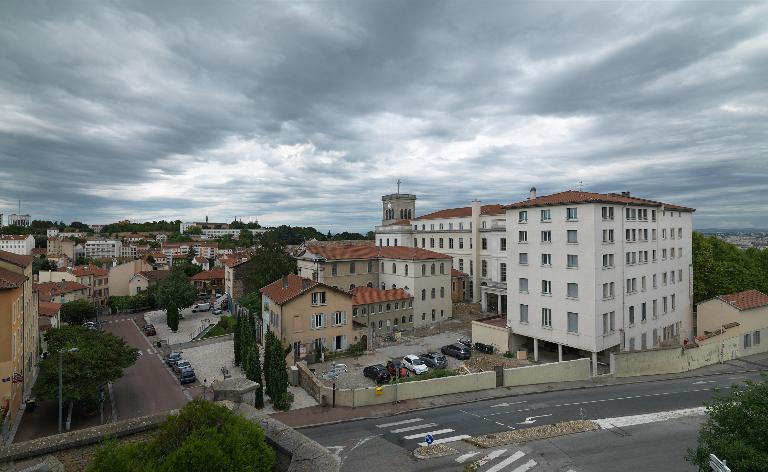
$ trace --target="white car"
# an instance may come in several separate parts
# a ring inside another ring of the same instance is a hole
[[[414,355],[408,355],[403,358],[403,363],[404,367],[418,375],[427,372],[428,368],[426,364],[418,356]]]

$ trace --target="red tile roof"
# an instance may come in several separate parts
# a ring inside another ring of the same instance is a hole
[[[109,275],[109,272],[107,270],[100,268],[96,266],[85,265],[85,266],[74,266],[70,272],[73,276],[80,277],[87,276],[91,275],[99,277],[104,277]]]
[[[746,310],[760,307],[768,305],[768,296],[757,290],[750,290],[717,297],[721,300],[731,305],[740,310]]]
[[[69,293],[89,289],[86,285],[71,281],[62,281],[60,282],[48,282],[37,284],[35,284],[34,288],[39,294],[40,299],[49,300],[54,297]]]
[[[59,312],[62,304],[58,303],[40,300],[38,307],[38,314],[42,316],[56,316]]]
[[[31,250],[31,254],[34,255],[43,255],[47,254],[47,248],[32,248]]]
[[[392,259],[409,260],[449,259],[450,256],[431,251],[425,249],[401,246],[387,246],[383,247],[375,246],[348,245],[343,246],[308,245],[306,251],[329,260],[362,260],[386,258]]]
[[[435,212],[420,216],[414,219],[414,221],[423,220],[471,217],[472,211],[472,206],[468,207],[464,207],[440,210]],[[498,204],[481,205],[481,215],[502,215],[505,213],[503,205]]]
[[[205,257],[199,256],[195,256],[194,261],[195,262],[202,265],[203,264],[205,264],[209,262]]]
[[[459,269],[451,268],[451,276],[454,277],[466,277],[469,275],[468,274],[458,270]]]
[[[410,225],[410,220],[406,219],[401,219],[387,225],[385,226],[395,226],[406,225]]]
[[[550,206],[567,204],[588,203],[601,203],[643,206],[660,207],[664,206],[668,210],[693,212],[695,210],[691,208],[675,205],[634,197],[614,193],[604,194],[569,190],[571,191],[567,191],[543,196],[514,203],[504,206],[504,208],[524,208],[540,206]]]
[[[224,268],[215,268],[210,270],[200,272],[194,275],[191,279],[194,280],[205,280],[224,279]]]
[[[33,259],[33,256],[20,255],[6,251],[0,250],[0,260],[4,261],[17,266],[24,268],[31,264]]]
[[[5,240],[9,240],[22,241],[27,239],[31,235],[0,235],[0,239]]]
[[[44,316],[39,316],[38,319],[38,330],[43,332],[47,331],[52,328],[52,325],[50,317]]]
[[[358,287],[352,290],[353,299],[352,302],[353,305],[358,305],[376,303],[388,301],[407,300],[413,298],[409,293],[402,289],[394,289],[384,290],[368,287]]]
[[[170,275],[172,271],[168,270],[153,270],[149,271],[142,271],[137,274],[141,275],[150,281],[158,281]]]
[[[294,274],[290,274],[275,281],[260,289],[260,293],[269,298],[274,303],[281,305],[293,299],[318,285],[323,285],[316,281],[298,276]]]
[[[0,289],[11,289],[21,287],[28,278],[22,274],[21,274],[8,270],[4,268],[0,268]]]

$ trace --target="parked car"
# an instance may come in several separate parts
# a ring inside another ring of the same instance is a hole
[[[420,374],[428,372],[428,368],[424,361],[417,356],[412,354],[413,355],[408,355],[403,358],[403,364],[407,369],[416,374]]]
[[[182,353],[179,351],[172,351],[165,359],[165,361],[167,365],[172,367],[177,361],[182,360]]]
[[[208,311],[212,308],[210,303],[198,303],[193,306],[192,311],[193,313],[197,312],[201,312]]]
[[[98,330],[98,325],[96,322],[92,321],[87,321],[83,323],[83,327],[84,327],[90,330],[94,331]]]
[[[172,368],[175,372],[179,373],[186,368],[191,368],[191,366],[190,362],[184,359],[180,359],[176,362],[175,362]]]
[[[364,376],[372,379],[378,383],[383,383],[389,381],[389,372],[385,366],[381,364],[376,364],[365,367],[363,371]]]
[[[387,362],[386,367],[388,371],[391,378],[403,377],[407,377],[410,375],[408,370],[403,365],[401,361],[397,360],[391,360]],[[399,376],[397,375],[399,371]]]
[[[179,372],[179,381],[182,385],[195,382],[197,379],[194,370],[190,367],[183,369]]]
[[[446,355],[449,355],[458,359],[463,360],[470,359],[471,355],[469,348],[465,345],[457,343],[441,347],[441,352]]]
[[[153,336],[157,335],[155,327],[151,324],[146,324],[142,329],[143,333],[147,336]]]
[[[483,353],[489,354],[493,354],[493,353],[495,349],[493,345],[481,343],[479,342],[475,342],[474,345],[475,350],[476,350]]]
[[[217,309],[213,311],[213,314],[219,316],[217,315],[222,315],[222,311],[221,309]]]
[[[441,369],[447,367],[447,360],[444,355],[436,352],[424,354],[420,356],[420,357],[428,367],[436,369]]]

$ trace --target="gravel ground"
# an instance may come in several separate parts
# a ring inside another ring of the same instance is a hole
[[[167,327],[165,310],[156,310],[148,312],[144,315],[145,321],[154,325],[157,332],[157,339],[167,340],[170,346],[191,341],[191,334],[196,333],[201,325],[217,324],[219,317],[212,314],[212,311],[204,312],[192,313],[191,307],[180,311],[183,317],[179,322],[178,332],[174,333]]]
[[[465,441],[476,446],[484,448],[496,447],[514,443],[516,444],[570,434],[600,429],[600,426],[595,422],[587,420],[577,420],[573,421],[567,421],[549,425],[538,426],[517,430],[513,430],[465,439]]]

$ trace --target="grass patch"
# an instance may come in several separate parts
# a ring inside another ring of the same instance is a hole
[[[234,317],[230,316],[221,316],[217,324],[204,335],[201,339],[210,338],[224,335],[228,334],[233,333],[236,325],[236,321]]]

